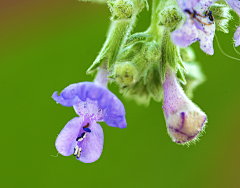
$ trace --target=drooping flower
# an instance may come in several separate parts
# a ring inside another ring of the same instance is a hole
[[[163,108],[165,116],[167,127],[168,132],[174,142],[181,144],[184,144],[196,138],[199,133],[203,128],[205,124],[206,120],[206,114],[199,108],[189,99],[187,97],[183,91],[177,80],[177,78],[174,70],[167,66],[165,78],[165,81],[163,85],[164,91],[164,95]]]
[[[67,123],[58,136],[55,144],[57,149],[59,153],[65,156],[75,155],[77,159],[85,163],[90,163],[96,161],[100,156],[102,152],[103,146],[103,131],[101,126],[97,122],[105,121],[109,126],[122,128],[126,128],[125,111],[124,107],[120,100],[111,92],[106,88],[106,79],[105,79],[98,75],[94,83],[90,82],[81,82],[76,84],[72,84],[67,87],[61,92],[60,96],[58,96],[57,92],[54,92],[52,97],[56,102],[61,104],[61,105],[69,107],[73,106],[75,111],[79,116],[74,118]]]
[[[238,15],[240,18],[240,1],[238,0],[226,0],[226,1],[229,5]],[[236,47],[240,45],[240,25],[235,32],[234,37],[235,41],[236,39],[235,46]]]
[[[215,23],[211,11],[208,10],[208,8],[212,3],[216,1],[217,0],[178,0],[178,3],[182,10],[185,14],[187,18],[187,19],[183,26],[180,28],[172,32],[171,37],[174,43],[179,46],[182,47],[187,47],[198,40],[200,44],[200,48],[206,53],[210,55],[213,55],[214,51],[213,46],[213,40],[215,32]]]

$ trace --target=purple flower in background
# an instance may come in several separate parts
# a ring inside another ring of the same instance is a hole
[[[206,121],[206,114],[199,108],[189,99],[187,98],[177,80],[177,78],[174,70],[167,66],[165,78],[165,81],[163,85],[164,91],[164,97],[163,108],[165,116],[168,132],[174,142],[181,144],[187,143],[197,137],[197,136],[204,126]]]
[[[240,18],[240,1],[238,0],[226,0],[226,1],[229,5],[238,15]],[[240,45],[240,26],[239,26],[236,31],[234,35],[234,39],[236,40],[235,44],[235,48],[236,47]]]
[[[57,149],[59,153],[65,156],[75,155],[77,159],[85,163],[90,163],[96,161],[100,156],[102,152],[103,146],[103,131],[101,126],[96,122],[105,121],[109,126],[122,128],[126,128],[125,111],[124,107],[120,100],[104,86],[108,83],[98,74],[97,78],[95,79],[95,83],[89,82],[83,82],[75,84],[72,84],[67,87],[61,92],[60,96],[57,95],[57,92],[54,92],[52,97],[56,102],[68,107],[73,106],[75,111],[80,116],[74,118],[67,123],[58,136],[55,144]]]
[[[213,40],[215,32],[215,24],[211,11],[207,10],[210,5],[217,0],[178,0],[178,3],[182,10],[185,14],[187,18],[187,19],[183,26],[180,28],[172,32],[171,37],[174,43],[179,46],[182,47],[186,47],[190,45],[198,40],[200,44],[200,48],[206,53],[212,56],[214,52],[213,47]]]

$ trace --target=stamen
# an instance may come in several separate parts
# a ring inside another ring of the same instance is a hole
[[[183,11],[187,12],[190,16],[191,14],[191,19],[195,18],[196,20],[205,25],[212,25],[214,23],[214,19],[212,15],[212,11],[207,10],[204,17],[203,15],[197,13],[194,9],[192,9],[193,11],[192,13],[191,11],[187,9]],[[199,18],[196,17],[196,15],[200,17],[206,18],[207,16],[211,22],[212,20],[212,23],[206,23],[202,22]]]
[[[79,158],[81,153],[82,148],[80,148],[78,149],[77,158]]]
[[[74,151],[74,156],[76,156],[78,152],[79,148],[78,146],[75,146]]]
[[[84,128],[89,127],[89,123],[86,124],[88,125],[83,126]]]
[[[80,135],[82,136],[77,137],[76,141],[82,141],[84,137],[85,138],[86,137],[86,133],[84,132]]]
[[[83,128],[83,130],[87,132],[91,132],[92,131],[88,128]]]

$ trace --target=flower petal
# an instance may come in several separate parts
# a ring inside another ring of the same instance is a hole
[[[110,103],[110,104],[106,112],[103,117],[105,122],[110,126],[122,128],[126,128],[127,122],[126,124],[125,115],[125,110],[123,105],[119,99],[114,95],[111,100]]]
[[[189,10],[193,10],[191,9],[201,0],[177,0],[178,2],[178,4],[183,11],[187,9]]]
[[[83,116],[87,113],[90,115],[95,115],[95,121],[102,121],[102,114],[104,111],[104,121],[110,126],[124,128],[126,127],[125,112],[124,106],[120,100],[111,92],[106,88],[95,84],[91,82],[82,82],[77,84],[73,84],[64,89],[62,93],[58,96],[56,91],[53,95],[53,99],[64,106],[73,106],[77,114],[81,116],[82,114]],[[85,103],[81,101],[86,101]]]
[[[79,131],[83,125],[83,118],[81,117],[75,117],[67,123],[58,136],[56,140],[55,145],[58,151],[61,155],[67,156],[72,155],[74,151],[74,147],[76,146],[76,139],[79,132]]]
[[[195,7],[194,5],[194,10],[195,10],[200,13],[202,13],[206,11],[213,3],[217,1],[218,0],[200,0],[196,5]]]
[[[240,16],[240,1],[238,0],[226,0],[226,1],[233,10]]]
[[[187,47],[193,43],[197,41],[198,36],[198,32],[197,29],[193,23],[193,21],[189,18],[188,18],[185,23],[182,27],[172,32],[171,36],[173,43],[181,47]]]
[[[59,97],[57,93],[58,92],[54,92],[52,96],[53,99],[58,103],[59,103],[64,106],[69,107],[73,106],[77,101],[78,99],[78,97],[77,97],[70,99],[65,99],[60,95]]]
[[[70,85],[64,89],[61,93],[61,96],[65,99],[72,99],[76,97],[76,84],[72,84]]]
[[[104,137],[102,128],[98,123],[94,122],[92,122],[89,127],[91,130],[91,132],[89,133],[85,133],[87,134],[83,141],[83,142],[81,146],[82,150],[81,153],[80,158],[76,158],[79,160],[85,163],[91,163],[97,160],[98,160],[101,155],[103,147],[103,139]]]
[[[234,37],[235,41],[236,39],[235,46],[236,47],[240,45],[240,25],[235,32]]]
[[[201,50],[208,54],[208,55],[212,55],[214,54],[213,43],[214,33],[206,33],[201,30],[198,30],[199,36],[198,38],[200,45]]]
[[[164,89],[164,98],[163,107],[166,120],[167,127],[169,135],[171,136],[174,142],[180,143],[184,143],[189,141],[195,138],[202,129],[206,121],[206,117],[205,113],[201,111],[201,109],[196,106],[191,100],[187,98],[182,89],[177,81],[177,78],[174,71],[169,67],[167,67],[165,78],[165,81],[163,85]]]
[[[240,16],[240,1],[236,0],[226,0],[226,1],[233,10]],[[236,40],[235,47],[239,46],[240,44],[240,26],[239,26],[236,31],[234,35],[234,39]]]

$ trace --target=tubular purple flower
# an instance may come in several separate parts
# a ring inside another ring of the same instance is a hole
[[[167,127],[168,133],[174,142],[181,144],[184,144],[196,138],[199,133],[203,128],[205,124],[206,120],[206,114],[199,108],[189,99],[187,97],[183,91],[177,80],[177,78],[174,70],[167,66],[165,78],[165,82],[163,83],[164,95],[163,108],[165,116]]]
[[[103,144],[103,131],[101,126],[97,122],[105,121],[109,126],[122,128],[126,128],[125,111],[124,107],[120,100],[111,92],[106,88],[108,80],[107,79],[107,72],[101,68],[100,69],[94,83],[90,82],[81,82],[76,84],[72,84],[67,87],[61,92],[60,96],[57,95],[57,92],[54,92],[52,96],[54,100],[64,106],[70,107],[73,106],[75,111],[79,116],[74,118],[67,123],[58,136],[55,144],[58,151],[61,155],[68,156],[74,154],[77,159],[85,163],[91,163],[97,160],[100,156],[102,152]]]
[[[240,1],[238,0],[226,0],[226,1],[229,5],[238,15],[240,18]],[[236,42],[235,43],[235,47],[239,46],[240,44],[240,26],[239,26],[236,31],[234,35],[234,38]]]
[[[217,0],[178,0],[178,4],[186,15],[187,19],[183,26],[180,28],[172,32],[171,37],[173,42],[177,45],[181,47],[186,47],[190,45],[198,40],[200,44],[200,48],[206,53],[210,55],[213,55],[214,51],[213,46],[213,40],[215,32],[215,23],[211,11],[208,11],[208,7],[214,2]]]

